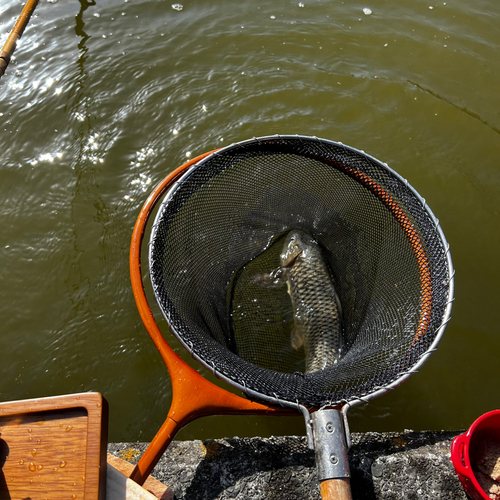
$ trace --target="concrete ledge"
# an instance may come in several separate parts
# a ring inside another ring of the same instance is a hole
[[[315,470],[314,453],[307,448],[306,437],[287,437],[228,439],[200,441],[174,441],[153,471],[152,475],[173,490],[176,500],[255,499],[291,500],[320,499],[319,486]],[[402,433],[356,433],[352,435],[352,445],[349,455],[353,500],[399,500],[428,499],[467,500],[450,459],[451,440],[460,432],[420,432],[406,431]],[[108,445],[108,452],[136,464],[148,443],[115,443]]]

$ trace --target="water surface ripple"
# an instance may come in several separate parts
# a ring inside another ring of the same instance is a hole
[[[401,173],[423,195],[439,219],[451,246],[457,274],[454,316],[438,350],[419,374],[389,395],[351,412],[352,430],[457,429],[467,427],[480,413],[496,407],[497,354],[500,344],[496,314],[500,276],[497,252],[500,243],[498,199],[500,192],[500,96],[499,92],[500,4],[495,0],[465,1],[369,0],[365,3],[317,0],[267,2],[256,0],[185,1],[177,11],[170,2],[146,0],[63,0],[40,2],[0,86],[0,111],[2,144],[0,225],[1,401],[93,390],[101,391],[111,404],[110,440],[150,439],[165,417],[171,396],[168,375],[140,320],[131,291],[128,267],[128,249],[134,222],[148,194],[163,177],[192,156],[253,136],[296,133],[333,139],[367,151]],[[302,419],[214,417],[190,424],[179,436],[185,438],[305,433]],[[22,7],[18,0],[4,0],[0,9],[0,42],[4,41]]]

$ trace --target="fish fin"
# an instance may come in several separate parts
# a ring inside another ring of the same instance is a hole
[[[301,330],[296,327],[294,327],[291,333],[291,343],[292,347],[296,350],[300,349],[304,343],[304,336]]]
[[[254,274],[251,278],[252,284],[262,287],[269,288],[278,288],[282,286],[286,283],[286,273],[284,269],[279,267],[269,272],[261,272]]]
[[[339,315],[339,319],[341,319],[343,316],[342,311],[342,307],[339,296],[338,295],[336,292],[334,292],[335,296],[335,300],[338,310]]]

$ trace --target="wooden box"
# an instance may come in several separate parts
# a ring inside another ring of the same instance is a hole
[[[105,500],[106,482],[106,460],[108,413],[107,401],[98,393],[82,393],[77,394],[20,401],[0,403],[0,500],[84,500]]]

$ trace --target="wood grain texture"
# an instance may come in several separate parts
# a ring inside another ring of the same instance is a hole
[[[0,500],[19,500],[29,498],[33,500],[60,500],[105,499],[107,426],[107,403],[98,392],[71,395],[4,403],[0,403]]]
[[[321,494],[322,500],[352,500],[351,490],[350,485],[350,481],[349,477],[344,479],[334,479],[323,481],[321,484]]]

